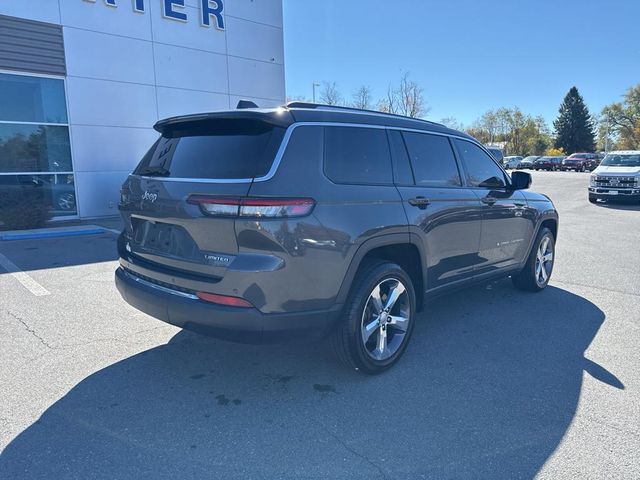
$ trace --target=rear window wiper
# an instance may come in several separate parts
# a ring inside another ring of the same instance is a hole
[[[148,176],[167,176],[171,175],[169,170],[162,167],[146,167],[141,169],[137,172],[139,175]]]

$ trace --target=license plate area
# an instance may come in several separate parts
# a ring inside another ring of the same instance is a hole
[[[188,260],[197,261],[203,257],[200,251],[194,240],[183,227],[167,223],[150,221],[142,219],[132,219],[133,233],[132,241],[134,250],[139,249],[147,253],[173,257]]]

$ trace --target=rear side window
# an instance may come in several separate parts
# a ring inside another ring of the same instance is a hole
[[[504,187],[506,184],[504,173],[498,166],[490,155],[472,142],[456,139],[455,143],[459,153],[463,160],[466,168],[468,181],[469,185],[486,188],[497,188]]]
[[[284,129],[259,121],[237,120],[202,122],[180,126],[162,136],[145,156],[135,171],[136,174],[181,178],[214,179],[249,179],[264,176],[269,172],[284,134]]]
[[[324,168],[326,176],[331,180],[337,183],[358,184],[392,184],[392,167],[388,142],[385,129],[378,129],[354,127],[325,127],[325,149]]]
[[[456,161],[449,139],[443,136],[408,132],[404,132],[403,134],[413,169],[416,185],[435,186],[462,186],[461,180]]]

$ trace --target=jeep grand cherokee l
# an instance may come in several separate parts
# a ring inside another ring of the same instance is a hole
[[[120,208],[126,227],[118,241],[120,262],[115,281],[125,300],[143,312],[174,325],[228,339],[246,342],[282,342],[285,338],[330,336],[337,353],[348,365],[367,373],[380,373],[395,363],[406,349],[418,313],[430,297],[460,286],[510,275],[516,287],[536,292],[546,288],[553,268],[558,216],[549,198],[528,190],[532,177],[523,171],[508,176],[481,144],[468,135],[431,122],[374,112],[293,102],[279,109],[251,109],[169,118],[154,126],[162,134],[123,185]]]
[[[609,201],[614,200],[640,201],[640,151],[614,151],[608,153],[600,165],[595,169],[590,178],[589,193],[589,201],[594,204],[599,200]]]

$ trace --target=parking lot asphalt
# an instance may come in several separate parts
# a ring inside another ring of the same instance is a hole
[[[550,286],[539,295],[515,291],[507,279],[444,296],[429,305],[420,316],[408,352],[396,367],[379,377],[368,377],[342,368],[322,343],[262,347],[232,344],[185,332],[137,312],[121,299],[113,283],[116,260],[114,233],[83,237],[0,242],[0,410],[0,479],[122,478],[292,478],[640,478],[640,205],[592,205],[587,202],[588,173],[533,172],[535,190],[551,195],[561,219],[555,268]]]

